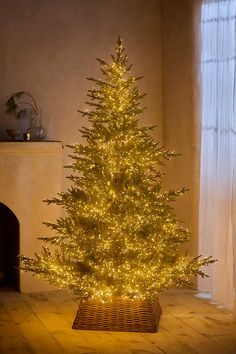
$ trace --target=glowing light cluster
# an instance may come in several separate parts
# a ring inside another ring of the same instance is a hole
[[[191,277],[198,274],[205,275],[201,270],[202,266],[213,262],[210,257],[206,258],[183,256],[179,250],[181,244],[189,240],[190,235],[173,213],[171,202],[186,192],[185,188],[167,191],[162,191],[162,165],[174,155],[152,139],[150,132],[154,127],[139,127],[139,115],[144,111],[140,106],[140,100],[144,97],[135,85],[138,78],[130,75],[130,66],[121,41],[119,39],[115,54],[110,64],[100,59],[103,80],[90,79],[96,86],[88,92],[90,110],[80,112],[90,121],[90,128],[84,128],[80,130],[87,144],[73,144],[72,163],[68,167],[73,170],[69,178],[72,182],[72,188],[47,202],[63,206],[66,212],[66,216],[46,225],[55,232],[55,236],[41,238],[46,243],[53,246],[54,251],[44,247],[41,253],[34,258],[21,256],[21,268],[43,278],[60,287],[68,289],[83,298],[98,298],[105,302],[114,296],[120,296],[137,299],[150,298],[170,286],[188,285]]]

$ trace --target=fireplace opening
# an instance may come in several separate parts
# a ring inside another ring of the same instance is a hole
[[[19,268],[18,270],[19,262],[18,256],[19,254],[19,235],[20,229],[18,220],[14,213],[5,205],[2,203],[0,203],[0,291],[5,290],[12,290],[19,291]]]

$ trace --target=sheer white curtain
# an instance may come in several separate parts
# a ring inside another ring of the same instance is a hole
[[[211,255],[218,260],[208,272],[211,277],[205,280],[199,278],[199,289],[212,292],[213,300],[235,311],[236,265],[235,267],[236,256],[235,252],[236,246],[236,91],[236,0],[203,0],[201,10],[201,74],[202,108],[201,155],[200,198],[200,239],[199,244],[200,254]]]

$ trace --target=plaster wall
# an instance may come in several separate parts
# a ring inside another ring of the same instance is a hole
[[[179,199],[175,205],[177,215],[186,222],[192,234],[191,240],[187,247],[191,253],[197,254],[198,244],[198,219],[199,197],[199,163],[200,133],[199,95],[198,52],[199,45],[198,40],[198,21],[200,1],[196,0],[165,0],[163,3],[163,111],[163,138],[165,145],[176,152],[183,155],[174,159],[167,165],[166,172],[166,185],[177,188],[183,186],[190,189],[188,194]]]
[[[118,36],[122,37],[129,56],[130,62],[134,64],[132,73],[145,78],[139,82],[140,89],[149,94],[142,103],[149,108],[142,117],[142,122],[148,124],[157,124],[159,128],[158,135],[162,139],[162,82],[161,59],[161,0],[155,0],[53,0],[12,0],[6,1],[0,0],[1,7],[0,18],[0,46],[1,52],[0,71],[1,83],[0,106],[1,117],[0,124],[0,138],[6,138],[5,129],[27,122],[18,122],[4,113],[3,105],[8,95],[19,90],[26,90],[32,93],[42,110],[42,123],[46,130],[48,139],[57,140],[67,143],[75,142],[80,140],[79,128],[87,123],[76,110],[86,108],[85,104],[87,91],[92,85],[85,77],[101,77],[97,57],[108,60],[115,47]]]

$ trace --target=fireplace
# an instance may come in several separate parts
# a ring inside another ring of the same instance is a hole
[[[6,206],[0,202],[0,290],[19,290],[19,272],[18,268],[19,264],[18,258],[19,250],[19,222],[17,218],[13,212]]]
[[[38,240],[38,237],[51,235],[52,231],[43,225],[43,221],[49,221],[54,222],[57,218],[61,216],[61,209],[57,206],[48,206],[43,200],[55,197],[57,193],[61,192],[62,160],[62,144],[59,142],[0,142],[0,250],[0,290],[18,290],[22,292],[41,291],[52,289],[52,286],[36,277],[32,277],[29,273],[19,271],[18,264],[18,255],[20,254],[33,257],[35,252],[40,252],[42,245],[42,241]]]

